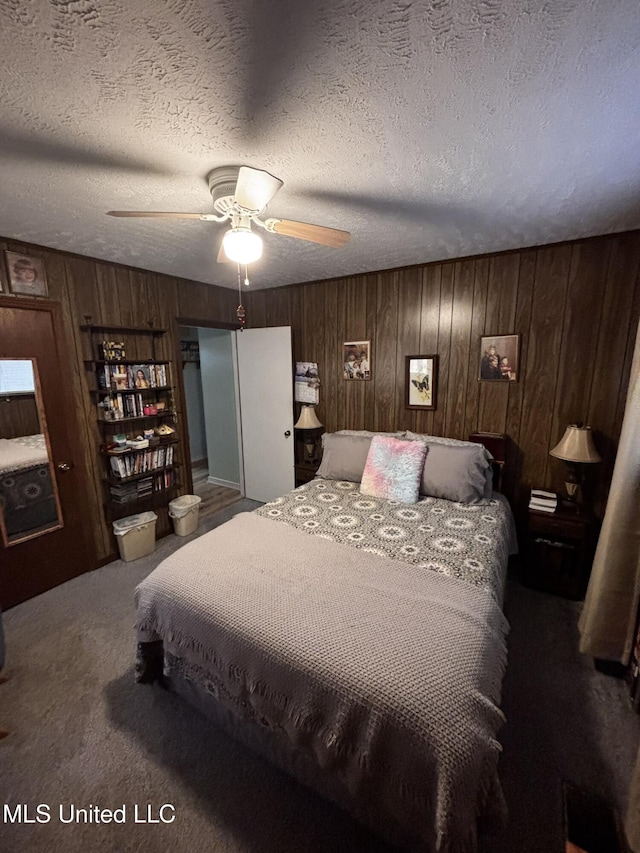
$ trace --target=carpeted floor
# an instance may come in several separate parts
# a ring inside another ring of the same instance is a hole
[[[0,823],[0,849],[13,853],[51,851],[175,851],[179,853],[326,853],[336,851],[383,853],[388,847],[341,812],[222,734],[180,700],[155,687],[134,684],[133,588],[162,558],[191,538],[167,537],[157,543],[156,553],[133,563],[116,562],[75,579],[4,614],[9,681],[0,687],[0,722],[12,731],[0,744],[0,803],[28,805],[28,818],[35,819],[38,804],[50,806],[51,821],[43,823]],[[506,611],[512,627],[503,704],[507,721],[502,733],[504,752],[500,768],[511,818],[501,834],[486,841],[485,853],[564,853],[563,786],[575,786],[622,810],[640,736],[640,718],[630,709],[623,683],[597,672],[590,660],[577,654],[577,620],[580,604],[528,590],[514,581],[509,584]],[[67,824],[59,822],[59,805],[68,819],[70,806],[119,809],[125,804],[127,824]],[[214,516],[205,517],[194,536],[257,504],[243,499]],[[174,823],[135,822],[134,807],[138,805],[138,820],[156,819],[163,803],[175,808]]]

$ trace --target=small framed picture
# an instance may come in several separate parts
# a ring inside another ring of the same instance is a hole
[[[48,296],[48,291],[44,263],[42,259],[5,250],[5,258],[10,290],[14,295]]]
[[[130,387],[138,389],[146,389],[151,387],[149,366],[142,364],[134,364],[131,369],[131,378]]]
[[[519,367],[518,363],[519,345],[519,335],[502,335],[500,336],[484,336],[480,338],[479,381],[517,381]]]
[[[343,377],[347,380],[369,380],[371,377],[371,352],[370,341],[353,341],[343,343]]]
[[[405,408],[409,409],[430,410],[435,410],[437,398],[438,355],[415,355],[406,357],[405,378]]]

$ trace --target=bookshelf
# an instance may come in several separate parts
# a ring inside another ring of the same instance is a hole
[[[95,409],[103,474],[104,508],[107,519],[112,520],[167,505],[178,492],[180,463],[177,458],[178,440],[175,427],[177,421],[172,374],[172,361],[158,357],[165,329],[93,324],[88,322],[80,328],[85,333],[88,348],[85,366],[89,373],[89,393]]]

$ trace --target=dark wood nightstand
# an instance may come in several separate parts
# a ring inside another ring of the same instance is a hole
[[[297,487],[313,479],[315,476],[319,466],[319,462],[313,463],[302,463],[294,465],[295,475],[295,486]]]
[[[525,583],[533,588],[575,600],[584,599],[594,554],[598,527],[596,518],[585,509],[562,501],[553,514],[529,509]]]
[[[297,487],[313,479],[319,467],[322,453],[322,435],[325,431],[323,426],[313,429],[295,429],[295,459],[294,463],[295,479],[295,486]]]

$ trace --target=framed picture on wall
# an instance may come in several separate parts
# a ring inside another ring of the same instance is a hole
[[[478,381],[518,381],[518,375],[519,335],[498,335],[496,336],[484,336],[480,338],[479,370]]]
[[[10,290],[14,295],[49,296],[43,259],[9,251],[5,251],[5,258]]]
[[[369,380],[371,377],[371,352],[370,341],[353,341],[343,343],[343,377],[347,380]]]
[[[438,355],[413,355],[406,357],[405,376],[405,408],[409,409],[430,410],[435,410],[437,398]]]

